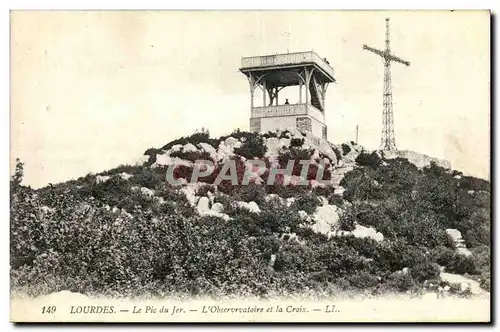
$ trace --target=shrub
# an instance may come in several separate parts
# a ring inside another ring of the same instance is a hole
[[[466,231],[462,234],[465,241],[470,247],[474,247],[484,245],[490,246],[491,237],[490,224],[491,216],[489,210],[490,209],[482,208],[473,212],[469,218],[464,219],[462,223],[457,223],[457,229],[459,226],[461,230]]]
[[[339,221],[339,226],[340,230],[347,231],[351,231],[355,229],[355,223],[356,219],[355,212],[351,209],[346,209],[341,215]]]
[[[405,292],[416,288],[416,285],[410,274],[393,274],[387,279],[386,284],[389,289],[395,289],[401,292]]]
[[[317,260],[322,263],[329,275],[330,280],[337,278],[345,277],[356,272],[364,271],[368,271],[370,267],[366,259],[362,256],[353,248],[348,246],[344,242],[335,240],[333,241],[329,241],[317,247],[318,255]]]
[[[19,158],[16,158],[16,164],[14,173],[11,178],[10,183],[11,189],[16,189],[20,186],[24,176],[24,163],[21,162]]]
[[[382,250],[383,244],[379,243],[371,238],[359,238],[352,236],[345,236],[341,237],[337,237],[330,239],[339,245],[349,247],[357,251],[358,254],[366,258],[377,260],[379,260],[381,255],[383,252]]]
[[[338,147],[332,146],[332,148],[336,157],[337,161],[343,160],[342,159],[342,155],[341,151],[337,148]]]
[[[489,292],[491,291],[491,280],[490,273],[487,274],[481,277],[480,282],[480,287],[485,290]]]
[[[297,196],[302,195],[306,195],[310,192],[310,188],[306,186],[294,186],[290,184],[286,186],[281,182],[281,184],[279,175],[276,178],[275,184],[271,185],[267,185],[267,194],[275,194],[283,198],[288,198]]]
[[[128,180],[123,180],[117,176],[118,181],[128,182],[131,185],[133,185],[141,187],[145,187],[150,189],[154,189],[158,186],[164,184],[166,181],[166,169],[163,173],[161,168],[154,170],[149,167],[144,167],[139,170],[141,171],[136,172],[134,176]]]
[[[484,245],[476,247],[472,251],[472,253],[477,271],[483,275],[489,274],[491,269],[491,250],[489,246]]]
[[[101,175],[110,176],[125,173],[132,175],[139,173],[143,170],[143,166],[134,165],[130,165],[122,164],[115,168],[106,171],[101,173]]]
[[[257,133],[251,133],[246,136],[246,140],[241,147],[234,149],[235,154],[240,155],[248,159],[261,158],[263,157],[267,150],[267,148],[263,141],[262,137]]]
[[[426,261],[411,267],[410,272],[413,278],[416,282],[423,283],[425,280],[436,279],[440,276],[440,269],[438,265],[432,262]]]
[[[196,193],[196,195],[201,197],[205,196],[209,196],[208,195],[209,192],[213,194],[214,188],[210,185],[204,185],[200,187],[199,187]]]
[[[352,202],[355,201],[363,201],[373,199],[383,199],[386,193],[382,189],[376,182],[367,175],[364,175],[358,178],[350,179],[345,177],[341,182],[340,185],[346,188],[343,194],[344,199]]]
[[[99,183],[95,183],[91,188],[91,195],[98,200],[105,204],[112,206],[116,206],[126,198],[130,194],[131,186],[132,186],[130,182],[119,177],[111,177],[110,179],[104,182]]]
[[[355,161],[360,165],[365,166],[376,168],[382,163],[382,160],[376,151],[369,154],[363,151],[361,154],[359,154]]]
[[[278,159],[279,163],[282,168],[286,167],[289,161],[292,160],[296,162],[297,165],[300,160],[310,160],[314,152],[314,149],[304,149],[300,147],[285,147],[282,152],[278,155]],[[300,172],[298,173],[294,175],[300,175]]]
[[[155,148],[149,148],[142,154],[149,156],[148,160],[146,163],[147,166],[149,166],[156,162],[156,155],[159,154],[163,154],[164,152],[163,150]]]
[[[334,194],[333,194],[329,196],[328,199],[329,204],[334,205],[335,205],[338,207],[342,207],[344,204],[344,200],[341,196]]]
[[[285,130],[281,131],[279,137],[277,138],[287,138],[291,137],[291,134],[289,130]]]
[[[278,133],[275,131],[267,131],[269,132],[262,133],[262,137],[266,139],[271,138],[278,138]]]
[[[218,141],[210,138],[209,131],[203,128],[199,131],[197,131],[193,134],[189,136],[182,137],[178,139],[172,141],[162,147],[161,150],[169,150],[173,146],[178,144],[183,145],[190,143],[196,146],[200,143],[206,143],[212,145],[213,147],[217,147]]]
[[[453,273],[462,274],[468,273],[471,274],[476,274],[477,272],[475,266],[475,262],[473,257],[467,256],[460,254],[456,254],[451,261],[446,264],[446,271]]]
[[[305,140],[302,138],[292,138],[290,142],[290,147],[300,147],[304,144]]]
[[[435,262],[440,265],[442,266],[446,266],[455,259],[456,253],[453,249],[442,246],[440,246],[433,248],[431,252],[432,258],[433,256]]]
[[[464,190],[485,191],[490,192],[491,188],[490,182],[489,182],[485,180],[469,176],[462,176],[460,180],[459,181],[459,187]]]
[[[344,156],[348,154],[351,150],[351,149],[348,144],[343,143],[341,146],[342,150],[342,153]]]
[[[302,210],[309,214],[313,214],[316,210],[316,209],[320,204],[320,202],[318,198],[315,194],[309,193],[311,194],[304,194],[297,197],[296,198],[292,206],[294,210],[298,211]]]
[[[247,202],[253,201],[260,205],[264,203],[266,194],[265,187],[264,185],[259,185],[254,183],[250,183],[247,185],[237,187],[233,190],[232,195],[236,200]]]
[[[291,243],[287,243],[282,245],[275,262],[274,269],[279,272],[292,271],[299,271],[307,273],[322,271],[323,266],[322,262],[316,259],[317,253],[309,247],[306,247]]]
[[[350,286],[355,288],[358,289],[363,289],[376,287],[379,283],[379,281],[378,277],[364,271],[360,271],[362,272],[355,273],[351,275],[346,277],[347,281],[349,282]]]
[[[388,271],[397,271],[407,267],[411,268],[412,267],[429,262],[430,258],[426,253],[426,249],[421,247],[410,244],[404,239],[395,239],[397,240],[382,244],[378,247],[380,251],[377,263],[381,269]]]
[[[177,157],[181,159],[190,161],[194,163],[197,160],[212,160],[210,154],[204,151],[195,151],[185,152],[179,151],[175,151],[171,153],[170,154],[171,157]]]
[[[333,196],[335,191],[335,187],[331,185],[327,185],[325,186],[320,186],[313,188],[311,188],[311,191],[318,196],[322,196],[328,199],[332,196]],[[338,194],[337,197],[341,198]]]
[[[305,240],[312,245],[319,245],[323,243],[327,242],[328,238],[326,234],[314,232],[311,228],[307,227],[301,227],[296,230],[296,232],[297,236]]]
[[[463,274],[467,273],[474,274],[478,272],[476,269],[476,265],[474,257],[469,257],[459,253],[456,251],[448,248],[442,247],[437,247],[432,250],[432,255],[436,263],[442,266],[444,266],[447,272],[454,273]],[[480,264],[485,261],[479,260]],[[489,260],[489,257],[486,259]]]

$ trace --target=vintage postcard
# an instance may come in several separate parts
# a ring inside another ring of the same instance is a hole
[[[143,11],[12,11],[10,17],[11,117],[10,238],[10,321],[17,322],[490,322],[491,253],[490,114],[490,12],[482,11]]]

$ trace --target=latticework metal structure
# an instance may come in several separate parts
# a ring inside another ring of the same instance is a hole
[[[364,45],[362,49],[370,51],[382,57],[384,64],[384,74],[383,97],[382,131],[380,149],[383,150],[397,150],[394,131],[394,121],[392,97],[391,66],[391,61],[399,62],[407,66],[411,64],[392,54],[391,55],[390,43],[389,18],[386,18],[386,27],[385,50],[383,51]]]

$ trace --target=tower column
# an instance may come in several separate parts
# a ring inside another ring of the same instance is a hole
[[[250,90],[250,106],[252,112],[254,105],[254,93],[255,87],[253,75],[250,73],[248,77],[249,84]]]
[[[299,82],[299,104],[302,104],[302,82]]]
[[[309,95],[309,85],[310,79],[309,72],[307,68],[304,68],[305,84],[305,105],[306,113],[308,113]]]
[[[267,98],[265,97],[267,97],[266,80],[263,80],[263,90],[262,88],[263,94],[263,105],[264,107],[267,106],[267,101],[266,103]]]
[[[305,80],[305,84],[306,98],[305,102],[306,106],[306,112],[308,112],[308,106],[311,101],[310,98],[311,100],[310,90],[309,92],[310,86],[311,78],[314,71],[314,68],[313,68],[309,70],[308,68],[304,68]]]

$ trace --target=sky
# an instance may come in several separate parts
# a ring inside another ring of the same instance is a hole
[[[227,134],[238,128],[248,131],[250,112],[249,86],[246,78],[240,71],[241,57],[312,50],[328,59],[335,72],[337,82],[328,88],[325,107],[329,141],[337,144],[355,139],[356,125],[359,125],[359,143],[371,150],[380,146],[382,111],[383,64],[381,58],[362,49],[363,44],[382,49],[384,45],[386,16],[391,19],[391,48],[393,53],[411,63],[409,67],[396,63],[392,63],[392,78],[396,143],[399,150],[410,150],[449,160],[454,168],[468,174],[488,179],[490,162],[490,41],[489,13],[484,11],[249,11],[13,11],[11,15],[11,167],[17,157],[26,164],[24,183],[35,188],[102,171],[119,165],[136,163],[147,148],[160,147],[179,136],[188,135],[201,128],[208,128],[212,136]],[[298,89],[289,86],[279,96],[294,102],[298,99]]]

